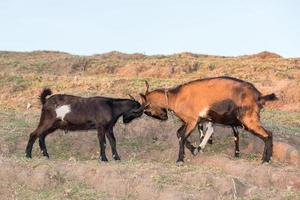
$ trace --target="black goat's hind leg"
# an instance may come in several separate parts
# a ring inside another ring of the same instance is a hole
[[[39,137],[39,143],[40,149],[43,155],[44,156],[48,158],[49,158],[49,154],[48,154],[46,146],[45,141],[46,136],[55,131],[56,129],[57,128],[52,128],[42,133]]]
[[[25,153],[27,158],[31,158],[32,156],[32,151],[33,145],[37,138],[41,136],[40,135],[48,129],[48,127],[46,126],[39,126],[35,131],[31,133],[29,138]]]
[[[42,111],[39,124],[35,131],[31,133],[29,138],[27,146],[25,151],[26,155],[26,157],[31,158],[32,156],[32,151],[33,145],[36,139],[43,133],[50,129],[53,125],[55,121],[55,116],[56,116],[53,112],[49,111],[46,113],[43,109]]]
[[[100,127],[98,127],[98,136],[100,151],[100,155],[99,160],[102,161],[107,162],[108,160],[106,156],[105,149],[106,147],[105,132],[104,128]]]
[[[49,153],[48,155],[47,149],[45,143],[45,139],[46,135],[45,134],[41,134],[39,137],[39,143],[40,149],[44,157],[50,158],[49,157]]]
[[[32,158],[32,151],[33,145],[35,141],[37,138],[37,130],[35,130],[35,131],[31,133],[29,138],[27,146],[25,151],[27,159],[28,158]]]

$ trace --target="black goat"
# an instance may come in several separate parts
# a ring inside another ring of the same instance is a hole
[[[115,160],[121,160],[116,149],[116,142],[113,131],[114,126],[120,116],[123,116],[123,122],[128,123],[135,118],[140,117],[143,113],[144,107],[137,101],[129,99],[118,99],[96,96],[98,97],[91,97],[87,98],[76,96],[61,94],[53,95],[47,99],[45,98],[52,93],[50,89],[44,89],[39,97],[42,104],[42,110],[39,124],[35,131],[30,134],[29,140],[26,149],[26,157],[31,158],[32,147],[36,139],[39,138],[39,145],[44,157],[49,157],[45,143],[45,137],[56,130],[61,129],[67,131],[84,130],[97,129],[100,148],[100,161],[108,161],[105,152],[105,135],[106,135],[110,143],[112,151],[112,155]]]

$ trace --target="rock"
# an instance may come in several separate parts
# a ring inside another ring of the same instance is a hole
[[[247,184],[243,183],[242,181],[237,178],[232,178],[233,186],[233,195],[234,199],[241,198],[247,196],[247,194],[250,188]]]
[[[214,184],[213,184],[215,189],[216,189],[221,196],[226,197],[224,196],[228,197],[232,197],[233,189],[232,182],[230,178],[222,177],[215,177],[214,180]]]
[[[29,103],[27,103],[26,109],[29,110],[27,109],[31,108],[31,104]]]
[[[296,148],[289,144],[285,142],[274,141],[273,146],[273,157],[278,160],[281,161],[285,161],[292,164],[296,165],[300,165],[300,154],[298,150]]]

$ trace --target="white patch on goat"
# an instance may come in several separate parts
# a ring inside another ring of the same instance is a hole
[[[71,110],[70,105],[62,105],[64,106],[57,107],[55,111],[56,111],[57,118],[61,118],[59,119],[64,120],[65,115],[70,112],[71,112]]]
[[[207,125],[207,129],[205,133],[204,137],[200,145],[198,146],[202,149],[204,149],[209,139],[213,133],[214,131],[212,124],[212,122],[209,122]]]
[[[199,117],[205,118],[207,115],[209,108],[207,107],[205,108],[201,111],[199,113]]]

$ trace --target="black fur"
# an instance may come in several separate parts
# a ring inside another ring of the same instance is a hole
[[[46,97],[50,95],[52,95],[52,93],[51,89],[47,88],[44,88],[40,96],[38,97],[40,97],[40,101],[43,106],[46,102]]]
[[[273,93],[271,94],[270,94],[263,96],[259,97],[259,100],[270,101],[278,100],[277,96]]]

